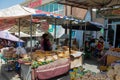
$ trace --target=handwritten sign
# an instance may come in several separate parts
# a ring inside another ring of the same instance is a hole
[[[29,5],[28,3],[28,7],[33,8],[41,5],[42,4],[42,0],[37,0],[33,2],[32,1]]]

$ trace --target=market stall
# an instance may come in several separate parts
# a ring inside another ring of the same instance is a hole
[[[29,78],[31,77],[35,79],[37,78],[40,79],[49,79],[60,75],[63,74],[67,73],[70,69],[72,69],[76,67],[82,66],[82,54],[84,53],[72,50],[71,58],[70,57],[69,49],[66,47],[61,47],[54,51],[45,51],[37,50],[33,53],[31,55],[32,60],[31,62],[29,58],[27,55],[23,55],[23,58],[18,60],[18,61],[21,65],[21,75],[23,79],[27,79],[31,80]],[[33,71],[31,75],[30,73],[31,69]],[[72,58],[72,61],[71,59]]]
[[[70,54],[72,53],[69,53],[69,49],[68,47],[66,51],[66,48],[62,50],[61,49],[56,51],[47,52],[47,51],[42,52],[40,51],[36,51],[34,54],[32,51],[32,47],[31,48],[31,54],[28,54],[20,55],[21,60],[20,58],[18,61],[21,65],[21,77],[24,79],[30,80],[33,75],[35,78],[39,78],[46,79],[58,76],[67,72],[70,68]],[[22,14],[11,16],[13,15],[5,16],[1,16],[0,19],[7,19],[8,17],[11,18],[19,18],[18,23],[19,21],[19,28],[20,26],[20,18],[24,17],[25,16],[31,16],[31,20],[25,19],[29,21],[30,21],[31,25],[30,27],[31,33],[30,31],[31,36],[31,40],[32,40],[32,23],[38,23],[38,24],[44,20],[45,18],[46,20],[49,24],[61,24],[66,20],[70,21],[71,19],[71,18],[69,19],[68,17],[64,16],[64,17],[60,15],[48,13],[46,13],[43,11],[37,10],[39,11],[34,11],[37,13],[35,14],[31,12],[27,14],[26,12],[26,15]],[[35,72],[33,73],[36,75],[31,74],[31,70],[34,69]],[[51,74],[46,76],[45,74],[49,73],[47,72],[51,72]],[[75,51],[73,51],[73,54],[78,53]],[[79,58],[81,56],[81,52],[79,56],[78,54]],[[28,8],[22,7],[22,8],[26,9]],[[45,68],[46,68],[46,70],[41,70]],[[19,36],[20,34],[20,29],[19,31]],[[48,66],[52,68],[51,69],[49,68],[48,67]],[[32,45],[32,43],[31,41],[31,47]],[[20,5],[19,8],[21,8]],[[81,61],[80,65],[82,63]],[[45,27],[44,25],[44,27],[43,30]],[[56,34],[55,37],[56,39]],[[15,14],[17,14],[16,12]],[[55,65],[56,63],[56,67]],[[15,7],[14,8],[15,10]],[[31,15],[32,14],[34,15]],[[72,19],[73,21],[73,18]]]

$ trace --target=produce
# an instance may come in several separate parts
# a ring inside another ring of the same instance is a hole
[[[45,57],[39,58],[41,57],[37,57],[37,61],[40,62],[45,62]]]
[[[51,61],[55,59],[51,56],[46,56],[46,60],[44,61]]]
[[[58,58],[58,56],[57,55],[53,55],[54,60],[57,60]]]

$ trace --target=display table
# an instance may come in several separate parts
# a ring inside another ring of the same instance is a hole
[[[107,56],[107,65],[109,65],[115,61],[118,60],[120,60],[120,52],[110,51],[110,50],[106,52]]]
[[[30,65],[21,64],[21,76],[23,80],[36,80],[34,79],[46,80],[60,75],[64,74],[68,72],[70,68],[70,60],[65,58],[66,59],[62,58],[64,59],[59,59],[55,61],[48,64],[43,65],[38,67],[39,68],[32,69]]]
[[[71,58],[72,58],[70,67],[71,69],[77,67],[82,66],[83,62],[83,57],[82,56],[83,52],[81,52],[77,51],[76,53],[72,54],[71,53]]]

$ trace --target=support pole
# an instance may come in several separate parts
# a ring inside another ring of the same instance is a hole
[[[71,55],[71,45],[72,33],[72,25],[71,27],[72,23],[72,20],[70,20],[70,24],[69,37],[69,51]],[[72,5],[71,7],[71,16],[72,14]]]
[[[67,16],[67,4],[65,7],[65,16]],[[65,34],[67,34],[68,22],[67,25],[65,28]]]
[[[20,46],[20,17],[19,20],[19,24],[18,22],[19,27],[18,25],[19,28],[18,29],[19,41],[19,48]]]
[[[56,42],[56,29],[57,19],[55,17],[55,23],[54,34],[54,39]]]
[[[17,20],[19,20],[18,23],[18,32],[19,38],[18,47],[21,47],[20,46],[20,18]],[[18,55],[18,59],[20,56],[20,52]],[[18,49],[19,49],[20,48],[18,48]]]
[[[87,23],[85,21],[85,25],[84,36],[84,53],[85,51],[85,47],[86,35],[86,25]]]
[[[30,44],[31,48],[30,49],[30,53],[32,53],[32,17],[31,15],[30,26]]]

